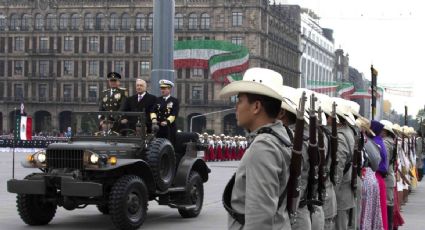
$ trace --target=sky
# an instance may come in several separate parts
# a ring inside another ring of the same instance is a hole
[[[384,93],[384,99],[390,101],[394,110],[404,114],[404,106],[408,105],[409,115],[416,116],[419,109],[423,109],[425,104],[425,61],[423,57],[425,53],[425,28],[421,22],[425,22],[425,2],[418,0],[406,0],[402,1],[388,0],[276,0],[276,3],[295,4],[311,9],[321,18],[319,22],[322,27],[334,29],[335,48],[341,48],[350,56],[349,64],[364,74],[366,78],[370,80],[370,65],[373,64],[378,71],[378,85],[382,84],[400,86],[409,86],[413,87],[412,97],[399,96],[394,94]]]

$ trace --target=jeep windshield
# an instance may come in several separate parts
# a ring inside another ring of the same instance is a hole
[[[136,139],[140,140],[140,138],[145,136],[146,134],[145,113],[139,112],[72,112],[72,138],[75,139],[123,139]]]

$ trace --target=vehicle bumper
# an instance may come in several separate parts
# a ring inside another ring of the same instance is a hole
[[[18,180],[14,179],[7,181],[7,189],[9,193],[26,194],[44,195],[51,191],[57,191],[59,188],[62,196],[85,197],[95,197],[103,195],[103,188],[102,184],[97,183],[93,182],[87,182],[76,180],[72,178],[66,177],[53,177],[46,176],[35,179],[28,179]]]

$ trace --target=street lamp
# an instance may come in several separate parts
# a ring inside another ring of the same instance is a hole
[[[190,121],[190,125],[189,132],[192,132],[192,127],[193,119],[198,117],[205,116],[218,113],[224,112],[236,109],[234,108],[229,108],[231,109],[226,109],[212,112],[196,115],[191,117]]]

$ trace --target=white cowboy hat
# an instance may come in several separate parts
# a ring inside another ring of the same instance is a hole
[[[302,92],[306,92],[307,99],[306,104],[306,111],[310,111],[311,95],[314,94],[317,99],[315,103],[315,111],[317,112],[320,106],[321,107],[322,107],[322,103],[318,95],[321,94],[314,91],[308,89],[302,88],[298,88],[297,91],[299,91],[301,97]],[[322,113],[321,116],[322,116],[321,118],[322,122],[321,125],[325,126],[327,125],[327,121],[325,113]],[[322,110],[323,112],[323,107]]]
[[[267,96],[273,98],[283,101],[284,100],[280,93],[283,89],[282,90],[283,83],[283,79],[282,75],[275,71],[269,69],[261,68],[249,68],[245,73],[242,80],[233,82],[223,88],[220,93],[220,97],[227,97],[235,95],[239,93],[249,93]]]
[[[321,106],[322,109],[325,114],[329,116],[332,116],[332,107],[334,100],[333,102],[332,98],[324,94],[317,94],[318,99],[320,100]],[[336,115],[336,120],[338,124],[340,122],[338,117]],[[338,104],[336,107],[338,108]]]
[[[400,125],[395,123],[396,124],[393,124],[392,128],[395,133],[399,136],[401,136],[403,132],[403,131]]]
[[[282,86],[283,90],[282,89],[281,94],[284,99],[284,101],[282,101],[281,108],[286,110],[296,116],[297,114],[297,110],[299,106],[299,101],[301,97],[301,93],[299,94],[296,89],[289,86]],[[304,115],[304,119],[307,124],[309,124],[309,116],[307,112],[305,111]]]
[[[371,130],[370,125],[370,121],[368,119],[361,116],[359,116],[356,120],[355,122],[358,128],[365,130],[367,132],[368,132],[374,136],[376,136],[376,134]]]
[[[357,117],[361,116],[359,112],[360,112],[360,106],[357,102],[353,101],[348,101],[347,99],[346,103],[347,102],[350,108],[351,113],[355,116]]]
[[[393,129],[393,123],[391,121],[385,120],[381,120],[380,123],[384,125],[384,129],[390,132],[395,135],[395,133]]]
[[[350,106],[348,105],[347,100],[345,100],[341,98],[332,98],[337,104],[338,105],[336,111],[337,114],[345,120],[352,126],[353,126],[357,123],[355,123],[355,119],[352,113],[351,112]]]

